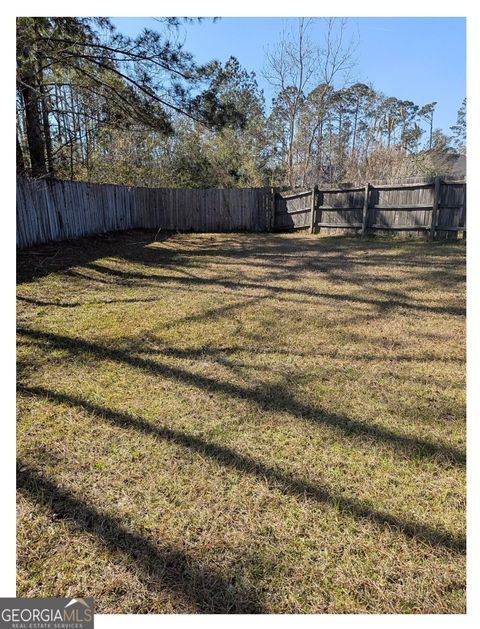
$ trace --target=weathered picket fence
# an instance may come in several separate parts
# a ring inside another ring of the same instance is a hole
[[[158,189],[54,180],[29,180],[17,177],[17,246],[21,248],[35,244],[58,240],[73,239],[91,234],[137,228],[177,231],[223,232],[228,231],[266,231],[271,223],[272,199],[271,190],[267,188],[231,189]]]
[[[313,233],[323,230],[353,230],[361,233],[403,231],[426,233],[431,237],[456,237],[459,230],[466,234],[466,182],[452,179],[436,177],[437,178],[417,178],[406,181],[390,182],[377,181],[360,186],[316,187],[308,190],[276,192],[275,197],[274,225],[276,229],[288,229],[309,228]]]
[[[427,234],[431,237],[456,238],[459,231],[466,234],[466,182],[441,178],[391,182],[372,182],[362,186],[316,187],[309,190],[275,191],[269,188],[227,189],[157,189],[53,180],[31,180],[18,177],[17,182],[17,246],[21,248],[50,241],[72,239],[92,234],[138,228],[172,231],[213,232],[244,231],[265,231],[306,228],[313,233],[322,230],[352,230],[360,233],[409,231]]]

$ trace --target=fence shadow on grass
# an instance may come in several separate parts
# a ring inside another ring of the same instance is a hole
[[[112,424],[140,432],[164,441],[169,441],[215,460],[228,468],[235,469],[268,482],[271,488],[277,488],[284,493],[338,507],[343,512],[357,518],[369,520],[382,527],[393,527],[408,537],[419,540],[435,547],[442,547],[458,553],[464,553],[466,539],[421,523],[407,520],[377,509],[368,502],[345,497],[301,479],[296,478],[266,465],[227,447],[221,446],[184,432],[152,424],[141,418],[92,403],[79,397],[57,392],[41,387],[24,386],[19,389],[23,393],[41,397],[81,409],[96,417],[102,418]]]
[[[127,248],[138,250],[134,257],[142,255],[148,256],[149,249],[144,246],[153,242],[166,240],[173,235],[167,233],[157,234],[152,230],[125,230],[127,231],[105,234],[100,234],[69,241],[53,242],[17,251],[17,283],[30,282],[49,274],[63,272],[72,267],[82,265],[103,257],[129,255]],[[175,250],[162,250],[164,262],[177,255]],[[159,258],[159,250],[157,249],[157,263]]]
[[[159,548],[151,541],[125,528],[117,518],[104,514],[63,489],[20,461],[18,465],[17,486],[19,490],[54,511],[55,515],[70,522],[75,528],[95,535],[113,553],[120,551],[134,562],[136,570],[145,586],[152,590],[152,581],[155,581],[154,590],[168,590],[181,597],[189,604],[193,604],[198,613],[263,613],[263,608],[257,600],[257,593],[236,586],[233,581],[214,571],[210,570],[182,551],[172,548]],[[184,611],[188,613],[188,607]]]

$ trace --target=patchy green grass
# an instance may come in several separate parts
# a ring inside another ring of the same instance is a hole
[[[378,239],[368,240],[297,235],[176,235],[154,243],[152,233],[136,232],[40,248],[19,255],[18,343],[18,596],[92,596],[100,613],[228,612],[233,613],[464,613],[465,535],[464,245]]]

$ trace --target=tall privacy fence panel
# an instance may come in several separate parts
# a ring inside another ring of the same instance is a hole
[[[269,188],[218,189],[158,189],[136,188],[133,193],[138,214],[138,227],[168,230],[211,232],[246,231],[265,231],[268,227],[269,217],[271,210],[271,193]]]
[[[71,239],[102,232],[139,228],[167,230],[211,232],[242,231],[266,231],[271,223],[272,197],[271,188],[228,189],[166,189],[132,188],[125,186],[54,180],[30,180],[18,177],[17,182],[17,246],[21,248],[54,240]]]
[[[311,233],[351,230],[355,233],[382,233],[407,231],[442,238],[457,238],[458,232],[466,233],[466,181],[441,178],[419,178],[394,182],[375,181],[361,186],[317,187],[307,190],[281,191],[268,188],[220,189],[155,189],[55,180],[31,180],[19,177],[17,181],[17,246],[21,248],[50,241],[72,239],[97,233],[137,228],[144,228],[171,231],[218,232],[239,231],[267,231],[289,229],[310,229]]]

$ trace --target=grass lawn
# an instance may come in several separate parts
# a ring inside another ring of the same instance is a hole
[[[465,609],[465,243],[427,243],[417,240],[335,238],[293,234],[191,234],[166,237],[156,243],[152,232],[134,232],[42,247],[20,254],[18,292],[18,596],[92,596],[98,613],[463,613]]]

